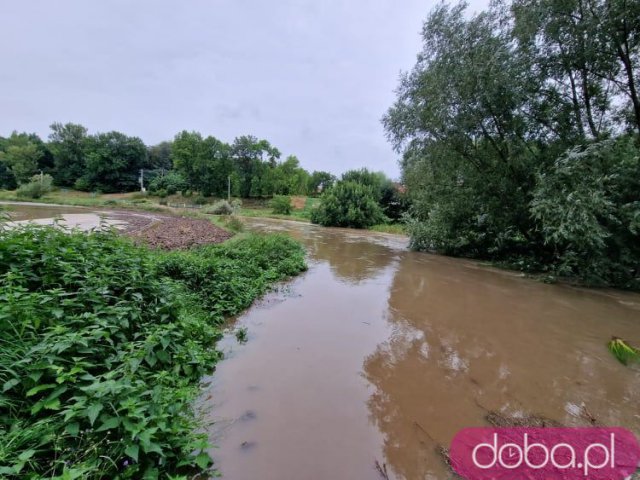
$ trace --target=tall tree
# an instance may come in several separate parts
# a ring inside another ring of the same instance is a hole
[[[171,152],[172,146],[172,142],[164,141],[156,145],[148,147],[148,168],[155,169],[159,169],[169,171],[172,167]]]
[[[144,165],[146,157],[146,147],[140,138],[130,137],[119,132],[114,132],[103,133],[90,137],[86,159],[86,169],[83,179],[88,187],[92,189],[97,189],[104,192],[123,192],[136,190],[139,186],[139,171]]]
[[[18,183],[26,183],[38,170],[38,163],[42,156],[42,152],[38,149],[36,145],[32,143],[22,145],[9,145],[4,152],[0,152],[0,160],[13,175]]]
[[[70,123],[63,124],[56,122],[50,126],[52,132],[49,134],[49,146],[53,154],[55,168],[53,174],[56,183],[62,186],[73,186],[76,181],[85,174],[85,159],[87,152],[88,140],[87,129],[82,125]]]
[[[171,157],[175,168],[185,176],[191,188],[207,196],[226,196],[229,178],[234,172],[233,162],[231,158],[231,147],[227,144],[212,136],[203,139],[201,133],[184,131],[175,136],[173,143]]]
[[[254,192],[263,190],[255,185],[257,181],[253,180],[254,174],[257,174],[261,167],[262,161],[267,163],[274,168],[281,154],[279,150],[271,145],[267,140],[260,140],[251,135],[247,135],[236,138],[231,146],[231,155],[240,177],[240,192],[243,197],[250,197],[252,189],[253,182]]]
[[[526,199],[530,194],[535,178],[533,165],[540,162],[540,152],[529,143],[531,125],[525,112],[531,79],[526,64],[515,54],[510,31],[504,27],[500,11],[484,12],[469,18],[465,14],[465,4],[452,7],[441,5],[435,8],[426,20],[422,32],[424,45],[413,70],[402,77],[396,102],[383,119],[389,138],[402,154],[403,177],[409,190],[414,192],[414,213],[421,225],[429,227],[428,244],[419,246],[461,253],[495,249],[497,237],[509,227],[518,233],[508,237],[519,242],[527,237],[531,224]],[[510,209],[494,208],[506,202],[511,205]]]
[[[324,171],[313,171],[310,176],[308,182],[307,190],[309,195],[315,195],[330,188],[334,184],[336,179],[335,176],[328,172]]]

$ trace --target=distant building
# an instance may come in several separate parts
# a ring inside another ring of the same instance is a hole
[[[406,190],[406,186],[402,184],[397,182],[393,182],[393,185],[396,191],[402,194],[405,194],[407,189]]]

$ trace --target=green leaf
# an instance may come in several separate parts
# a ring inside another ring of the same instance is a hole
[[[127,446],[125,450],[125,454],[127,455],[135,461],[138,462],[139,446],[135,444],[131,444]]]
[[[11,389],[15,386],[20,383],[20,379],[16,379],[14,378],[4,383],[3,388],[3,392],[5,392]]]
[[[28,377],[34,381],[34,382],[38,382],[42,376],[44,372],[41,370],[39,370],[28,374]]]
[[[36,452],[36,450],[31,449],[22,452],[18,455],[18,459],[22,462],[25,462],[31,458]]]
[[[59,410],[61,407],[60,399],[56,398],[52,400],[46,400],[44,404],[44,408],[50,410]]]
[[[102,424],[97,430],[96,428],[96,432],[99,432],[114,429],[118,427],[120,423],[120,418],[116,417],[110,417],[102,423]]]
[[[145,471],[143,475],[143,480],[157,480],[159,474],[158,470],[154,467],[150,467],[145,470]]]
[[[141,445],[145,453],[156,453],[162,456],[163,455],[163,451],[162,450],[161,445],[155,442],[143,442]]]
[[[156,352],[156,354],[157,358],[163,363],[170,363],[170,356],[167,352],[163,350],[160,350]]]
[[[103,405],[98,403],[94,403],[96,404],[93,404],[87,408],[87,415],[89,419],[91,425],[93,426],[94,423],[100,412],[103,408]]]
[[[153,367],[157,363],[157,359],[155,354],[153,353],[155,352],[150,352],[145,356],[145,360],[149,366]]]
[[[617,337],[613,337],[607,346],[609,350],[618,360],[621,364],[627,365],[631,361],[635,361],[640,360],[640,351],[634,347],[630,345],[622,339]]]
[[[200,469],[204,470],[209,467],[212,462],[210,457],[208,453],[204,452],[201,452],[200,454],[196,456],[195,461],[195,462],[198,466]]]
[[[58,385],[55,384],[42,384],[44,385],[39,385],[35,387],[34,387],[27,391],[26,396],[27,397],[33,396],[41,391],[47,390],[53,388],[54,388]]]
[[[79,432],[79,423],[75,422],[68,424],[65,428],[66,432],[75,437]]]

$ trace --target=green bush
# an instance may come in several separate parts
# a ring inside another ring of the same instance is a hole
[[[222,244],[205,246],[196,251],[177,251],[166,253],[159,262],[159,270],[161,274],[183,282],[191,290],[199,293],[201,305],[209,312],[221,319],[225,316],[234,315],[250,305],[256,297],[264,293],[271,283],[296,274],[305,268],[303,248],[290,237],[283,235],[254,235]]]
[[[233,215],[234,216],[230,216],[225,226],[230,230],[234,232],[240,232],[244,231],[244,224],[237,216]]]
[[[550,170],[539,176],[531,205],[531,211],[543,235],[545,244],[554,252],[552,260],[558,274],[565,276],[577,276],[590,285],[612,285],[625,288],[640,289],[640,176],[640,153],[632,138],[623,137],[569,150],[556,161]]]
[[[29,182],[30,183],[23,184],[19,187],[16,193],[18,197],[25,198],[37,199],[51,192],[53,188],[53,178],[48,174],[46,175],[34,175]]]
[[[181,174],[177,172],[171,171],[162,176],[158,176],[151,181],[148,189],[150,193],[158,195],[160,191],[165,190],[167,195],[172,195],[185,190],[188,188],[187,182]]]
[[[206,435],[199,433],[193,406],[201,376],[209,372],[220,356],[214,347],[224,315],[236,313],[247,306],[273,282],[304,269],[302,247],[285,237],[251,237],[231,244],[178,253],[161,253],[135,246],[111,232],[67,233],[48,227],[27,227],[0,231],[0,408],[0,477],[5,478],[78,478],[97,479],[169,478],[169,474],[189,477],[210,465]]]
[[[17,183],[14,175],[11,170],[4,162],[0,161],[0,189],[4,189],[11,190],[15,189],[17,187]]]
[[[232,205],[225,200],[221,200],[204,209],[204,213],[207,213],[217,215],[230,215],[234,212]]]
[[[208,199],[204,196],[200,194],[199,194],[195,196],[194,195],[192,202],[196,205],[205,205],[208,203]]]
[[[243,202],[239,199],[235,198],[236,199],[231,200],[231,206],[234,212],[235,213],[239,211],[242,207]]]
[[[362,184],[350,181],[339,181],[321,197],[321,202],[311,213],[311,222],[327,226],[334,226],[358,228],[366,228],[373,225],[383,223],[387,220],[372,193],[371,188]]]
[[[273,213],[278,214],[288,215],[292,212],[291,200],[291,196],[275,196],[270,200],[269,205]]]
[[[84,177],[79,177],[74,183],[74,189],[87,192],[91,189],[91,185],[88,179]]]

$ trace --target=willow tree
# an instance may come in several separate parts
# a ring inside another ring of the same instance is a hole
[[[464,3],[453,7],[440,5],[430,14],[422,29],[423,47],[413,71],[402,76],[398,90],[398,99],[383,120],[389,138],[402,156],[403,176],[413,196],[413,221],[410,226],[414,248],[434,248],[455,254],[476,254],[528,247],[530,241],[531,219],[527,209],[527,200],[534,182],[534,165],[540,161],[540,149],[530,142],[531,123],[526,112],[532,77],[525,62],[514,54],[514,43],[499,11],[491,11],[467,18]]]

